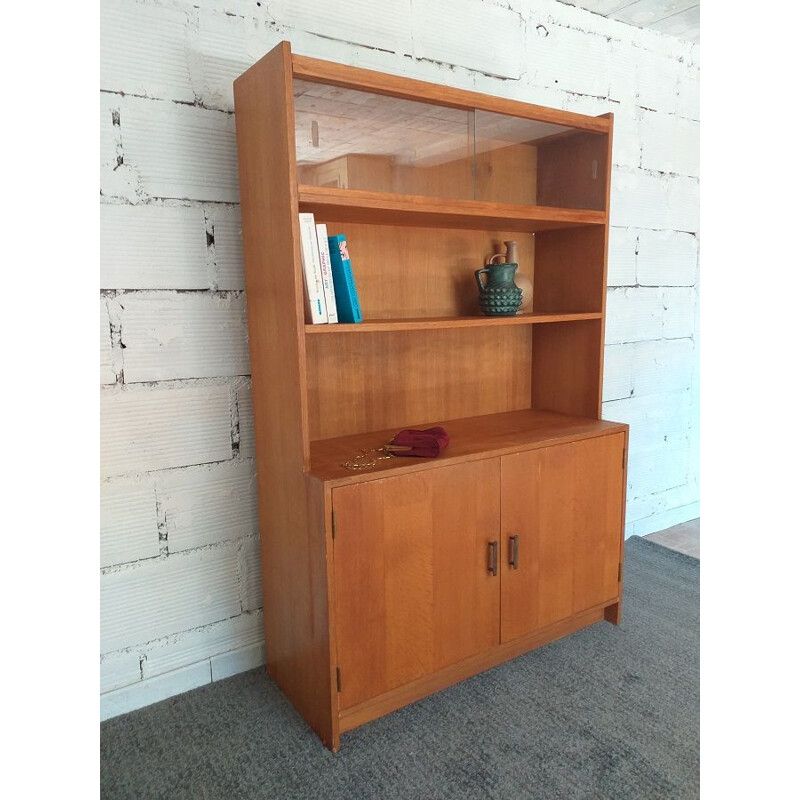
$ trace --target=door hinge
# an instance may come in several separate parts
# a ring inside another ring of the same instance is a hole
[[[341,693],[341,670],[338,665],[336,668],[336,681],[337,693]]]
[[[626,447],[624,447],[622,453],[622,466],[623,470],[625,469],[626,455]]]
[[[331,522],[332,538],[335,539],[336,537],[336,523],[335,512],[332,508],[331,515]]]

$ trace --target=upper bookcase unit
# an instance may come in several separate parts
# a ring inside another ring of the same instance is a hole
[[[300,186],[456,200],[605,211],[607,194],[608,121],[601,118],[581,118],[572,126],[478,108],[465,108],[439,101],[423,101],[297,78],[293,83],[297,175]]]

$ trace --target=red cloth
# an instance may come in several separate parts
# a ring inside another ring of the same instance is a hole
[[[430,458],[437,457],[448,445],[451,439],[443,427],[434,427],[423,430],[406,429],[399,432],[389,444],[400,446],[411,447],[411,450],[403,451],[394,451],[392,455],[401,456],[428,457]]]

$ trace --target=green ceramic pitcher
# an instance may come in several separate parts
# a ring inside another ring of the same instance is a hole
[[[504,254],[497,254],[491,258],[485,267],[474,272],[479,291],[479,304],[483,313],[488,316],[514,316],[520,308],[522,297],[522,291],[514,282],[514,276],[519,266],[515,263],[493,263],[495,258],[505,258]],[[482,280],[482,275],[486,275],[486,281]]]

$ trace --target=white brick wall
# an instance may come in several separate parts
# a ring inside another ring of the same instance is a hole
[[[259,5],[249,0],[103,0],[101,7],[100,179],[101,199],[100,354],[101,414],[101,584],[102,588],[101,711],[104,718],[264,663],[254,470],[254,443],[231,81],[283,38],[299,53],[590,114],[615,112],[604,415],[632,425],[627,516],[629,533],[646,533],[698,515],[698,387],[696,346],[699,233],[699,47],[549,0],[358,0],[345,4],[324,0],[277,0]]]

